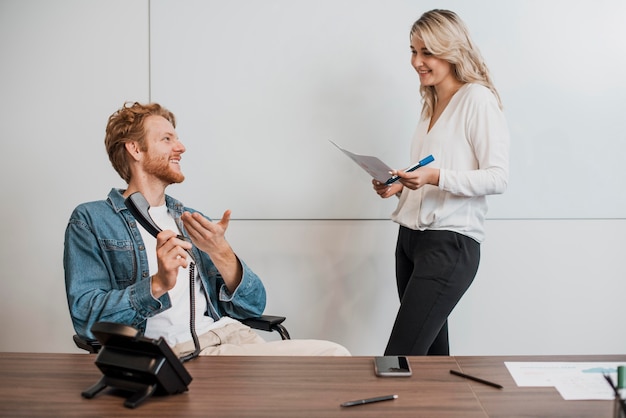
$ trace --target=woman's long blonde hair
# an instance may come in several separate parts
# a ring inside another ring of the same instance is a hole
[[[455,76],[460,81],[464,83],[475,83],[483,85],[491,90],[496,98],[501,109],[502,103],[499,95],[493,83],[488,69],[479,50],[474,43],[464,22],[453,11],[435,9],[424,13],[413,25],[410,32],[410,38],[416,36],[423,41],[426,48],[435,56],[445,60],[452,64]],[[431,86],[420,86],[420,92],[423,99],[422,117],[431,117],[437,100],[435,88]]]

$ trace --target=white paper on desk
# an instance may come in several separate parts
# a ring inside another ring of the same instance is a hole
[[[556,379],[555,386],[557,390],[565,400],[614,400],[615,394],[602,374],[596,373],[582,376],[562,376]],[[613,380],[616,381],[616,372]]]
[[[614,392],[602,375],[607,374],[616,382],[617,375],[617,366],[624,363],[588,362],[504,362],[507,368],[518,386],[523,387],[555,387],[565,400],[610,400],[614,398]]]
[[[383,183],[387,181],[391,176],[390,172],[392,169],[379,159],[377,157],[355,154],[342,148],[331,140],[328,140],[334,145],[369,174],[375,179]]]

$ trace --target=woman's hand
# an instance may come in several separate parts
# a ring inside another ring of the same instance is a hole
[[[382,198],[387,198],[392,196],[402,191],[403,185],[396,182],[390,185],[387,185],[377,180],[373,179],[372,182],[375,192]]]
[[[390,173],[399,177],[398,183],[399,182],[406,187],[412,190],[415,190],[427,184],[438,186],[439,182],[439,169],[426,167],[422,167],[414,171],[408,173],[401,170],[395,170]]]

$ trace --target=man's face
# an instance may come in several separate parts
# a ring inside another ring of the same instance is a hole
[[[181,155],[186,151],[185,147],[179,140],[174,128],[168,120],[160,116],[153,115],[147,117],[144,123],[146,134],[146,144],[145,157],[143,161],[143,168],[145,173],[154,176],[168,185],[174,183],[181,183],[185,177],[182,172],[180,166]]]

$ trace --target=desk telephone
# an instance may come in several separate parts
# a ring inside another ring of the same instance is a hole
[[[166,395],[181,393],[187,391],[192,378],[183,365],[162,337],[155,339],[146,338],[134,328],[123,324],[104,322],[98,322],[90,329],[102,345],[95,362],[96,366],[102,371],[103,375],[97,383],[81,393],[83,397],[91,399],[107,387],[112,387],[124,393],[130,393],[124,403],[127,408],[134,408],[138,406],[153,394]]]

